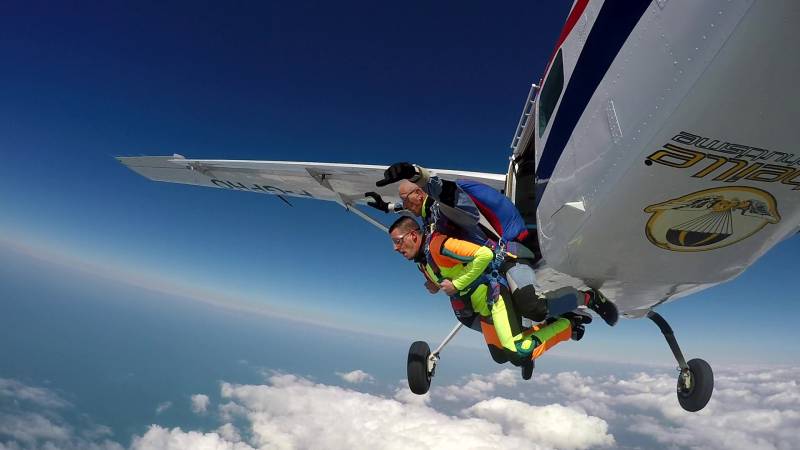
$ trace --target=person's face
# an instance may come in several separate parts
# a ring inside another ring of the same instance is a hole
[[[420,230],[402,231],[398,229],[394,229],[390,234],[391,239],[393,244],[394,250],[402,254],[406,259],[411,260],[415,257],[419,249],[421,242]]]
[[[403,203],[403,207],[411,212],[416,216],[421,216],[423,202],[425,195],[422,189],[416,186],[413,187],[401,186],[399,190],[399,196]]]

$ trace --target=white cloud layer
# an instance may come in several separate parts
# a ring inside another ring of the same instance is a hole
[[[359,369],[346,373],[336,372],[337,375],[345,381],[352,384],[357,384],[367,382],[373,382],[375,381],[373,376]]]
[[[584,450],[597,448],[742,449],[788,450],[798,448],[800,423],[800,368],[782,368],[765,370],[720,370],[716,375],[716,389],[709,406],[699,413],[688,413],[679,408],[675,395],[675,373],[642,372],[623,376],[589,376],[575,372],[535,375],[533,381],[523,382],[516,371],[504,370],[488,375],[468,375],[454,385],[435,385],[427,396],[414,396],[402,381],[385,395],[369,394],[348,388],[317,383],[295,375],[273,374],[264,385],[220,384],[221,403],[211,410],[209,398],[203,394],[192,396],[218,423],[210,432],[152,425],[141,435],[133,437],[129,450],[219,449],[224,450],[282,449],[420,449],[507,448]],[[110,429],[94,425],[91,430],[76,430],[56,413],[71,407],[51,391],[5,380],[0,385],[0,398],[38,406],[38,411],[0,409],[0,450],[59,449],[123,450],[123,446],[110,440]]]
[[[583,409],[608,421],[613,433],[631,433],[638,446],[650,448],[723,449],[758,449],[785,450],[798,448],[800,424],[800,387],[796,381],[800,376],[800,368],[781,368],[752,371],[722,370],[715,374],[715,390],[708,407],[698,413],[688,413],[679,406],[675,393],[677,373],[663,374],[636,373],[624,379],[613,376],[591,377],[572,372],[537,376],[534,381],[537,393],[535,397],[543,401],[559,400],[564,405]]]
[[[55,392],[47,388],[30,386],[15,380],[0,378],[0,450],[124,450],[121,445],[110,440],[111,431],[108,427],[94,424],[89,421],[85,422],[83,429],[77,430],[61,415],[71,408],[70,403],[63,399]]]
[[[535,406],[516,400],[497,397],[482,401],[465,410],[468,415],[481,418],[501,425],[507,434],[520,434],[532,442],[543,444],[548,447],[563,449],[584,449],[597,446],[609,446],[615,443],[614,438],[608,434],[608,423],[597,417],[589,416],[580,409],[554,404],[543,406]]]
[[[204,394],[195,394],[191,396],[191,410],[195,413],[200,414],[204,414],[207,412],[210,401],[209,397]]]
[[[242,442],[239,433],[229,428],[211,433],[185,432],[177,428],[169,430],[154,425],[145,434],[134,441],[133,450],[190,448],[249,449],[254,448],[297,449],[319,448],[334,449],[448,449],[481,448],[580,449],[614,443],[613,439],[607,432],[607,425],[602,419],[589,416],[581,410],[557,405],[537,407],[506,399],[495,399],[477,404],[458,415],[450,415],[439,412],[422,401],[416,401],[397,392],[396,396],[409,402],[318,383],[294,375],[278,374],[270,377],[267,385],[237,385],[223,382],[220,396],[229,401],[221,406],[221,414],[228,420],[245,420],[249,425],[247,443]],[[530,427],[518,426],[527,414],[539,415]],[[536,430],[537,426],[547,430],[562,429],[563,433],[543,433]],[[570,441],[567,435],[581,429],[583,434]]]
[[[170,430],[161,427],[157,425],[152,425],[144,436],[140,437],[135,437],[131,445],[131,450],[154,450],[158,449],[169,450],[250,450],[254,448],[244,443],[228,441],[218,433],[205,433],[193,431],[183,431],[179,428],[174,428]]]
[[[504,369],[496,373],[485,375],[472,374],[464,378],[464,382],[457,385],[446,386],[440,389],[435,389],[436,395],[450,401],[467,400],[483,400],[488,398],[490,394],[500,387],[512,388],[522,381],[518,370]]]

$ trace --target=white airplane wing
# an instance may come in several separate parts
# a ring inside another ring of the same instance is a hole
[[[378,192],[386,202],[399,202],[396,184],[377,188],[375,182],[382,179],[387,166],[307,162],[228,160],[204,160],[188,159],[180,155],[167,156],[117,157],[117,159],[132,170],[150,180],[276,195],[282,198],[289,197],[309,198],[336,202],[377,226],[383,227],[353,207],[358,204],[365,204],[369,200],[363,196],[367,192]],[[448,180],[469,179],[482,182],[500,190],[504,189],[506,175],[452,170],[428,169],[431,173]]]

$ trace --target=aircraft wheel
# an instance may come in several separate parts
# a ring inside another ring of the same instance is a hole
[[[714,381],[713,372],[711,366],[705,361],[701,359],[693,359],[687,362],[689,369],[688,386],[684,379],[683,374],[679,375],[677,390],[678,400],[682,408],[690,412],[696,412],[704,408],[710,400],[713,391]]]
[[[407,377],[410,390],[415,394],[422,395],[428,392],[433,374],[431,371],[428,371],[428,359],[431,353],[429,346],[425,341],[415,341],[411,346],[408,353],[407,370]]]

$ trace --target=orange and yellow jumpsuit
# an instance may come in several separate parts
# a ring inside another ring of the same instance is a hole
[[[502,363],[508,361],[519,363],[526,358],[536,358],[557,343],[571,338],[571,322],[566,319],[558,319],[547,325],[522,330],[519,316],[514,312],[507,289],[501,289],[500,295],[492,300],[488,280],[484,275],[494,258],[493,249],[466,241],[452,238],[435,231],[426,242],[427,247],[425,263],[420,263],[420,268],[428,279],[438,284],[447,279],[451,280],[455,288],[459,291],[457,295],[450,297],[456,310],[459,303],[469,303],[471,310],[478,314],[482,333],[495,361]]]

